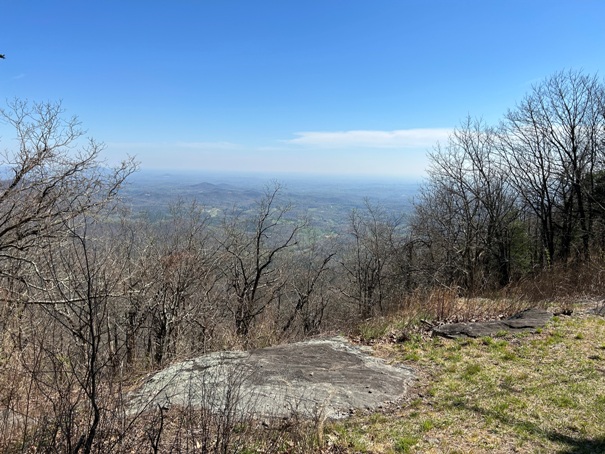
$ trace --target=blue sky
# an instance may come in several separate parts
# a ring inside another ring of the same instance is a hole
[[[90,135],[106,144],[105,157],[112,163],[129,153],[136,155],[143,168],[328,173],[421,176],[427,164],[425,154],[468,114],[494,124],[536,83],[559,70],[578,69],[601,75],[605,60],[605,2],[600,0],[412,1],[307,0],[119,1],[12,1],[1,1],[0,51],[7,59],[0,61],[0,99],[24,98],[35,101],[61,101],[68,113],[78,115]],[[11,132],[1,128],[3,149],[10,144]]]

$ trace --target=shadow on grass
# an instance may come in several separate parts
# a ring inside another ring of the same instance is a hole
[[[520,418],[516,418],[473,405],[458,402],[451,405],[454,407],[466,409],[487,417],[495,419],[513,428],[517,431],[529,433],[536,435],[544,439],[568,446],[556,452],[559,454],[584,454],[605,453],[605,436],[593,438],[586,438],[570,436],[554,431],[543,430],[539,425],[529,421],[525,421]]]
[[[548,438],[555,441],[568,445],[568,447],[558,452],[561,454],[582,454],[605,453],[605,436],[603,436],[593,439],[571,437],[554,432],[550,432]]]

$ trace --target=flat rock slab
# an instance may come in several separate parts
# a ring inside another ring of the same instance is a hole
[[[130,413],[143,412],[158,406],[167,407],[174,405],[181,407],[205,408],[218,413],[229,411],[238,417],[288,417],[295,413],[300,416],[310,418],[323,417],[336,419],[348,416],[356,409],[374,409],[405,396],[408,389],[415,377],[412,370],[404,366],[390,365],[381,359],[372,356],[362,349],[351,344],[344,338],[337,337],[278,346],[248,352],[234,351],[209,354],[173,365],[148,377],[129,397]]]
[[[440,326],[433,329],[433,334],[448,338],[456,338],[465,337],[476,338],[489,336],[493,336],[500,332],[511,332],[527,330],[533,330],[545,326],[548,321],[552,318],[552,314],[542,309],[529,309],[513,316],[507,319],[496,321],[469,323],[453,323]]]

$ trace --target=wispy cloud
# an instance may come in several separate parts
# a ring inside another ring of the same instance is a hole
[[[412,129],[385,131],[377,130],[359,130],[324,132],[304,132],[294,133],[298,137],[285,141],[289,144],[326,148],[349,148],[353,147],[368,148],[423,148],[432,147],[437,141],[445,141],[453,130],[448,128],[421,128]]]

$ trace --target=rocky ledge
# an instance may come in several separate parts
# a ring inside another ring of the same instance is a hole
[[[160,407],[167,408],[172,406],[202,408],[239,417],[288,417],[294,414],[307,418],[343,418],[358,409],[372,410],[404,397],[415,377],[412,369],[399,365],[392,365],[379,358],[372,356],[366,348],[355,346],[342,337],[326,338],[250,351],[233,351],[214,353],[175,364],[146,378],[130,395],[130,413],[138,413]]]
[[[544,326],[552,318],[552,314],[542,309],[534,309],[536,308],[523,311],[507,319],[495,321],[468,323],[457,323],[447,324],[433,328],[433,334],[448,338],[455,338],[466,337],[475,338],[489,336],[493,336],[501,332],[529,331],[533,331]]]

